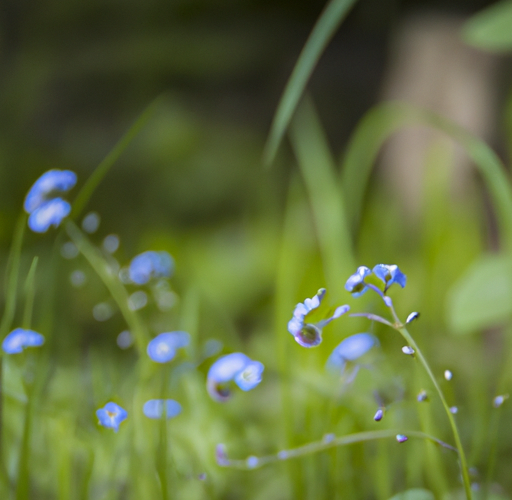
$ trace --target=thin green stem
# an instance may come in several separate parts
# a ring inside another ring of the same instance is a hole
[[[402,336],[410,347],[414,348],[415,354],[426,371],[434,386],[439,396],[446,413],[448,417],[458,452],[459,456],[463,479],[464,486],[467,500],[471,500],[472,496],[471,491],[471,486],[466,457],[462,445],[458,429],[455,420],[442,390],[427,361],[422,352],[411,335],[399,319],[391,302],[390,310],[396,323],[394,327]]]
[[[30,269],[25,282],[25,304],[22,324],[24,328],[29,329],[31,326],[33,309],[35,290],[35,275],[37,267],[38,261],[38,257],[34,256]]]
[[[361,432],[338,437],[331,435],[326,435],[322,440],[309,443],[292,449],[280,451],[276,454],[259,457],[250,457],[246,460],[232,459],[228,459],[224,466],[240,469],[254,469],[275,462],[279,462],[295,458],[306,456],[333,448],[368,441],[372,441],[380,439],[396,438],[397,434],[402,434],[410,438],[418,438],[427,440],[452,451],[459,453],[458,449],[450,445],[435,437],[419,431],[407,431],[392,429]]]
[[[110,267],[97,248],[93,246],[79,228],[70,220],[68,220],[65,227],[68,235],[73,242],[97,274],[100,277],[118,306],[131,332],[134,336],[136,345],[140,355],[144,353],[149,339],[149,336],[135,311],[131,310],[128,305],[128,294],[125,288],[118,278],[116,274],[112,272]]]
[[[17,291],[20,263],[22,245],[27,219],[27,215],[23,214],[19,218],[15,228],[13,240],[8,259],[6,272],[7,276],[5,294],[6,294],[4,312],[0,325],[0,340],[4,339],[13,322],[16,306]],[[3,477],[5,483],[8,479],[8,475],[5,466],[3,451],[3,355],[0,353],[0,473]]]

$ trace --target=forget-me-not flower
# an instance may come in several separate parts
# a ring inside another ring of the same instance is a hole
[[[44,338],[42,334],[34,331],[21,328],[16,328],[5,337],[2,344],[2,349],[8,354],[22,353],[23,348],[41,346],[44,342]]]
[[[76,175],[73,171],[53,169],[43,174],[33,185],[26,196],[24,203],[24,209],[29,215],[28,225],[32,231],[40,233],[46,232],[51,225],[58,227],[62,220],[70,213],[71,207],[69,203],[57,195],[59,194],[68,191],[76,184]]]
[[[127,417],[127,412],[120,406],[113,402],[108,402],[104,407],[97,410],[96,413],[100,425],[109,428],[113,428],[115,432],[117,432],[122,421],[124,421]]]
[[[153,399],[146,401],[143,406],[143,412],[146,417],[153,419],[159,419],[163,417],[165,409],[165,417],[168,419],[176,417],[177,415],[181,413],[182,409],[181,405],[177,401],[170,399]]]
[[[372,272],[368,267],[364,266],[360,266],[355,273],[348,278],[345,285],[345,289],[351,293],[354,297],[358,297],[362,295],[367,291],[368,287],[364,280],[367,276],[371,274]]]
[[[232,353],[219,358],[210,368],[207,377],[207,388],[208,392],[213,399],[220,402],[226,401],[230,398],[231,392],[229,388],[230,381],[234,381],[236,385],[246,392],[256,387],[261,382],[264,365],[260,362],[251,360],[249,357],[242,353]]]
[[[187,346],[190,341],[190,337],[188,333],[183,331],[174,331],[172,332],[166,332],[160,334],[148,343],[147,349],[147,353],[152,360],[156,362],[163,363],[169,362],[175,357],[177,349]]]
[[[356,361],[366,354],[371,348],[378,344],[378,341],[376,337],[368,333],[359,333],[346,338],[334,349],[327,362],[327,367],[338,371],[343,372],[347,363]]]
[[[384,294],[390,286],[394,283],[399,284],[403,289],[406,285],[406,276],[400,270],[397,265],[392,265],[378,264],[373,268],[373,272],[378,278],[384,282],[385,286]]]
[[[171,276],[174,269],[174,260],[168,252],[164,251],[146,251],[133,258],[129,266],[129,274],[131,281],[139,285],[143,285],[147,283],[153,278],[167,278]]]
[[[345,313],[349,310],[349,306],[347,305],[337,307],[331,317],[325,319],[315,323],[309,323],[306,321],[308,314],[318,308],[326,293],[326,289],[320,289],[316,295],[312,298],[308,298],[302,303],[298,303],[294,310],[292,319],[288,323],[288,331],[292,334],[295,339],[301,346],[309,348],[318,346],[322,340],[322,328],[330,322]]]

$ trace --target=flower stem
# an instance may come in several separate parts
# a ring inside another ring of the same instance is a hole
[[[426,359],[417,344],[408,331],[398,318],[392,304],[391,303],[390,309],[393,315],[395,322],[394,328],[398,331],[410,346],[414,349],[419,360],[423,366],[432,382],[439,396],[449,420],[459,457],[465,491],[467,500],[471,500],[472,496],[471,491],[471,485],[469,477],[467,462],[456,423],[454,417],[446,400],[443,392]]]

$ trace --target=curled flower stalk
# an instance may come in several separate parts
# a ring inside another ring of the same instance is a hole
[[[333,320],[338,318],[350,309],[348,305],[339,306],[334,311],[331,316],[323,319],[319,321],[313,322],[310,318],[319,307],[326,293],[326,288],[321,288],[314,297],[305,299],[304,303],[298,303],[294,310],[292,319],[288,323],[288,331],[294,338],[299,345],[306,348],[317,347],[322,341],[322,329]]]

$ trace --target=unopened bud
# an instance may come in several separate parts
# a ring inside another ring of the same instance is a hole
[[[506,394],[504,395],[499,395],[494,398],[493,403],[493,407],[495,408],[499,408],[509,396],[510,395]]]
[[[419,312],[413,312],[409,314],[406,320],[406,324],[408,324],[415,320],[419,318],[420,314]]]
[[[428,395],[426,391],[425,390],[421,390],[418,394],[417,397],[417,401],[419,402],[423,402],[428,400]]]
[[[396,439],[398,443],[402,443],[408,440],[408,437],[404,435],[400,434],[397,434],[396,437]]]

